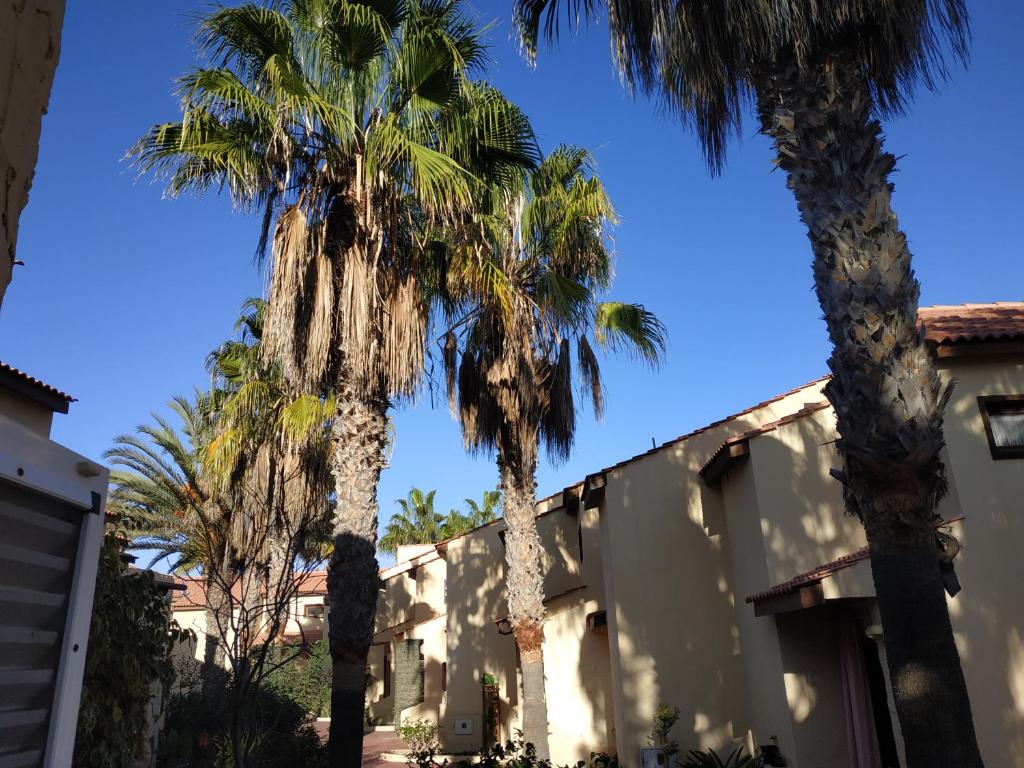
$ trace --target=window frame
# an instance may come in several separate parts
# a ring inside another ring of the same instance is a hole
[[[993,460],[1024,459],[1024,446],[1000,446],[996,445],[992,429],[989,410],[991,406],[996,405],[1013,403],[1018,404],[1024,410],[1024,394],[1014,394],[1010,395],[986,395],[978,396],[977,399],[991,455]]]

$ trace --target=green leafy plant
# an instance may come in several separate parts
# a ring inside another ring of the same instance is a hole
[[[119,768],[130,765],[138,754],[147,750],[145,739],[150,720],[148,706],[153,695],[161,696],[172,675],[169,653],[173,643],[187,634],[171,621],[161,592],[148,572],[129,574],[121,557],[121,545],[112,535],[108,535],[101,550],[84,678],[73,764],[77,768]]]
[[[679,768],[760,768],[762,761],[758,758],[745,753],[745,749],[741,746],[729,754],[724,760],[712,749],[705,751],[691,750]]]
[[[484,673],[481,677],[481,685],[488,686],[497,685],[497,678],[492,674],[488,673]]]
[[[437,724],[430,720],[421,718],[404,722],[398,726],[397,731],[399,738],[409,747],[409,756],[412,761],[419,763],[425,760],[430,761],[438,752],[440,747]]]
[[[156,768],[217,768],[242,764],[248,766],[301,766],[305,768],[326,768],[327,756],[304,708],[287,694],[266,684],[253,688],[242,698],[233,690],[234,682],[226,670],[206,676],[202,685],[170,697],[165,726],[160,739]],[[236,713],[235,708],[238,701],[244,702],[244,710]],[[234,728],[233,718],[240,719],[240,727]]]
[[[581,761],[577,763],[576,768],[621,768],[616,755],[611,754],[604,752],[590,752],[589,762]]]
[[[493,745],[490,749],[480,754],[479,760],[476,764],[485,768],[552,768],[552,763],[549,759],[538,758],[534,744],[525,741],[521,731],[516,731],[515,739]]]
[[[662,703],[654,714],[652,729],[648,737],[651,744],[660,749],[666,757],[671,757],[680,751],[678,742],[670,738],[669,734],[672,728],[678,722],[680,709]]]
[[[294,659],[283,664],[267,676],[267,685],[303,708],[305,712],[314,717],[327,717],[330,713],[331,687],[331,658],[327,641],[321,640],[309,646],[309,655],[304,659]]]

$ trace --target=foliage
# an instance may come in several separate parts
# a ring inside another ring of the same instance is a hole
[[[74,761],[75,768],[126,768],[143,745],[150,719],[148,708],[157,683],[157,697],[173,675],[168,653],[184,633],[169,618],[166,604],[150,573],[128,574],[121,556],[121,546],[115,536],[108,534],[101,550],[79,716]]]
[[[679,720],[680,712],[679,708],[661,704],[654,715],[652,729],[648,737],[650,743],[660,749],[666,757],[670,757],[680,751],[678,742],[670,738],[670,731]]]
[[[464,513],[454,509],[450,510],[443,527],[445,539],[461,536],[473,530],[496,520],[501,514],[501,491],[496,489],[484,491],[482,503],[478,504],[474,499],[467,498],[465,501],[468,511]]]
[[[395,500],[402,510],[393,515],[387,524],[378,545],[379,551],[394,554],[399,546],[434,543],[463,535],[476,528],[493,521],[500,515],[501,492],[497,490],[485,490],[481,504],[470,498],[465,499],[468,511],[463,513],[453,509],[446,516],[436,512],[434,505],[435,490],[425,492],[414,486],[405,499]]]
[[[490,749],[482,753],[477,764],[486,768],[553,768],[550,760],[538,758],[534,744],[525,741],[522,732],[517,731],[514,739],[507,740],[504,744],[500,743],[492,745]]]
[[[408,746],[411,759],[416,761],[436,755],[440,747],[437,724],[427,719],[416,719],[403,722],[397,727],[397,732],[402,741]]]
[[[157,768],[216,768],[236,764],[236,742],[246,766],[257,768],[276,766],[305,766],[320,768],[327,766],[326,751],[309,722],[307,713],[297,702],[268,686],[257,687],[244,699],[245,709],[240,713],[234,712],[238,696],[232,689],[234,680],[226,673],[211,681],[208,677],[203,685],[171,697],[167,711],[167,720],[159,743]],[[241,726],[238,730],[237,743],[232,737],[235,714],[241,714]]]
[[[712,749],[705,751],[691,750],[681,764],[679,768],[760,768],[762,762],[760,758],[745,754],[743,746],[741,746],[729,754],[724,760]]]
[[[399,546],[405,545],[434,543],[442,540],[445,516],[435,511],[434,505],[435,489],[426,493],[414,486],[409,492],[406,499],[400,499],[395,502],[401,507],[401,511],[394,514],[387,524],[378,545],[380,551],[392,554],[396,553]]]
[[[497,678],[493,674],[489,673],[483,673],[481,677],[481,684],[485,686],[492,686],[497,684]]]
[[[197,391],[192,398],[175,396],[168,405],[181,424],[177,430],[164,416],[154,416],[152,423],[137,426],[135,434],[115,436],[113,447],[103,455],[115,468],[112,473],[108,510],[117,517],[119,525],[132,540],[132,547],[156,552],[154,563],[167,558],[173,571],[215,566],[221,558],[227,513],[214,489],[203,461],[204,448],[212,436],[213,425],[206,395]]]
[[[721,170],[730,134],[740,135],[743,116],[765,74],[777,63],[792,60],[806,73],[815,72],[825,54],[843,52],[857,63],[870,87],[877,111],[884,115],[902,114],[915,86],[922,82],[930,88],[947,75],[946,53],[965,61],[968,54],[969,24],[965,0],[908,0],[895,4],[873,0],[853,0],[809,5],[803,0],[779,0],[770,3],[750,2],[672,3],[639,0],[516,0],[516,19],[527,55],[535,57],[540,36],[557,37],[560,10],[594,19],[607,4],[608,27],[619,69],[625,84],[657,95],[666,107],[694,129],[712,169]]]
[[[308,714],[315,717],[327,717],[330,713],[332,669],[328,642],[324,639],[309,646],[309,655],[304,659],[294,659],[281,665],[267,676],[267,686],[295,702]]]

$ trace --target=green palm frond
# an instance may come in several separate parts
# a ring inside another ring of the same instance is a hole
[[[595,317],[595,336],[602,346],[613,351],[624,351],[638,356],[652,366],[656,366],[664,355],[666,344],[666,329],[659,319],[642,305],[617,302],[603,302],[597,306]]]

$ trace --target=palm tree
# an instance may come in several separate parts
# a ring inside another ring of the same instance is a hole
[[[832,345],[831,380],[824,391],[836,412],[846,508],[862,520],[867,536],[894,698],[910,768],[937,765],[981,766],[967,691],[953,637],[939,566],[940,553],[933,527],[936,505],[945,492],[942,415],[951,390],[940,381],[917,325],[919,286],[911,267],[911,253],[890,202],[895,157],[884,150],[879,118],[903,112],[919,83],[930,87],[946,76],[945,53],[965,61],[970,28],[964,0],[847,0],[825,3],[784,0],[773,2],[670,3],[659,0],[574,0],[569,8],[590,16],[606,4],[613,49],[625,83],[654,93],[696,130],[712,170],[721,169],[730,133],[739,133],[744,106],[755,106],[761,133],[771,138],[808,232],[814,256],[813,279]],[[527,50],[534,51],[543,27],[550,36],[558,32],[558,0],[517,0],[516,13]]]
[[[611,283],[611,258],[605,243],[605,227],[614,220],[614,211],[599,180],[593,173],[587,151],[563,146],[551,154],[527,180],[525,189],[482,223],[490,235],[490,249],[482,252],[465,288],[463,312],[445,338],[445,360],[450,402],[457,396],[458,414],[467,447],[473,451],[496,451],[506,524],[506,581],[509,615],[521,657],[524,696],[523,733],[541,758],[549,756],[543,666],[543,596],[542,549],[535,521],[536,479],[539,445],[542,440],[554,461],[567,459],[572,448],[576,422],[572,371],[578,369],[598,416],[603,406],[600,371],[589,337],[609,347],[626,346],[654,364],[663,350],[663,328],[656,318],[640,305],[597,302],[596,296]]]
[[[497,519],[501,514],[501,490],[488,490],[483,493],[482,503],[478,504],[474,499],[466,498],[465,503],[468,508],[468,513],[463,513],[454,509],[450,510],[443,526],[442,538],[446,539],[460,536]]]
[[[247,299],[235,327],[238,338],[224,342],[206,358],[214,386],[211,402],[216,410],[216,429],[206,457],[220,488],[244,514],[237,515],[250,529],[242,539],[249,544],[243,557],[260,581],[259,591],[268,606],[279,599],[287,605],[291,595],[295,557],[314,561],[328,536],[332,480],[328,465],[328,436],[336,405],[332,397],[293,392],[287,385],[279,365],[265,360],[261,352],[266,305],[261,299]],[[287,610],[268,612],[281,620],[265,628],[265,642],[271,642],[287,620]]]
[[[206,608],[206,635],[204,651],[204,667],[207,675],[223,666],[224,650],[218,641],[227,618],[224,613],[229,600],[222,585],[232,583],[233,564],[230,553],[230,511],[210,480],[203,458],[212,430],[206,396],[197,392],[191,400],[177,396],[168,405],[181,421],[180,431],[163,417],[153,416],[155,424],[139,425],[134,435],[119,435],[104,456],[117,468],[112,473],[108,507],[135,548],[155,551],[154,563],[167,559],[173,572],[187,573],[199,569],[205,576]]]
[[[471,79],[486,61],[480,30],[463,15],[457,1],[421,0],[290,0],[217,9],[202,18],[198,40],[208,65],[181,78],[182,120],[153,127],[131,152],[141,170],[167,175],[169,194],[224,188],[239,206],[263,211],[261,246],[271,245],[273,259],[263,349],[268,358],[281,361],[288,384],[303,392],[332,391],[339,405],[331,436],[336,509],[329,581],[329,633],[334,663],[331,736],[332,764],[356,767],[361,762],[366,658],[371,643],[378,591],[376,547],[378,509],[376,490],[385,455],[388,408],[414,393],[422,378],[431,301],[443,284],[444,250],[425,235],[437,225],[468,228],[480,179],[513,186],[536,161],[535,139],[526,118],[494,89]]]
[[[380,551],[394,555],[400,545],[436,543],[442,539],[446,520],[445,516],[436,512],[434,506],[435,489],[424,494],[419,488],[413,487],[408,494],[406,499],[399,499],[395,501],[401,507],[401,511],[393,515],[386,526],[385,531],[378,544]]]

